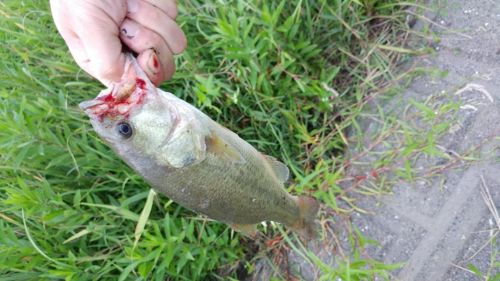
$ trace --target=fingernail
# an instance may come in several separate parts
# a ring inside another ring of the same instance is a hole
[[[129,39],[131,39],[135,37],[137,33],[138,29],[137,25],[133,24],[129,22],[125,22],[122,26],[121,31],[122,34]]]
[[[134,13],[138,10],[139,6],[139,4],[137,0],[127,0],[127,8],[128,12],[133,13]]]
[[[159,61],[157,54],[154,50],[151,50],[151,54],[148,63],[148,67],[152,74],[157,74],[159,71],[160,66]]]

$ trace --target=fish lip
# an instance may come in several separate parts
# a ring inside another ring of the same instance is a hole
[[[96,99],[91,99],[93,100],[82,101],[84,102],[79,103],[79,108],[84,111],[86,112],[91,108],[95,106],[104,104],[104,102]]]
[[[99,98],[105,95],[113,93],[113,92],[115,88],[115,83],[113,83],[110,87],[106,89],[101,91],[94,99],[87,100],[80,103],[79,104],[79,108],[88,114],[88,111],[93,107],[107,103],[101,99]]]

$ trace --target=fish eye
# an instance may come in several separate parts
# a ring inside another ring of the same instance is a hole
[[[131,137],[133,132],[132,128],[130,124],[126,122],[120,122],[117,126],[117,130],[120,135],[125,139],[127,139]]]

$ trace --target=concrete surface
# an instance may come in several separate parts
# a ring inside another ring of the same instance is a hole
[[[449,72],[445,77],[424,76],[416,79],[399,99],[404,102],[412,99],[423,101],[431,97],[436,103],[457,100],[462,104],[457,121],[439,143],[442,148],[451,154],[461,154],[479,145],[478,154],[484,161],[464,162],[463,167],[441,171],[439,176],[419,181],[415,184],[401,183],[394,185],[392,195],[377,197],[367,195],[357,203],[371,214],[354,213],[351,220],[366,236],[380,242],[380,246],[368,246],[366,255],[388,263],[406,263],[402,268],[393,272],[392,280],[416,281],[425,280],[485,280],[472,274],[467,265],[472,264],[485,274],[489,271],[490,277],[500,273],[500,267],[492,268],[492,252],[500,251],[500,234],[495,244],[488,241],[500,231],[500,227],[482,194],[487,186],[496,210],[500,209],[500,138],[481,145],[487,138],[500,135],[500,0],[448,0],[438,13],[426,16],[436,24],[431,27],[440,34],[441,40],[436,46],[436,55],[418,58],[419,64],[431,68],[436,68]],[[323,242],[308,246],[327,264],[334,264],[332,255],[340,254],[336,244],[346,244],[341,224],[336,224],[337,234],[326,237],[337,241]],[[287,271],[293,276],[306,280],[315,280],[320,272],[318,268],[304,262],[299,254],[289,251]],[[258,263],[254,280],[268,280],[272,274],[266,268],[266,263]],[[419,160],[417,164],[423,168],[435,166],[446,160],[426,158]],[[383,105],[388,111],[401,105],[395,102]],[[378,125],[366,120],[365,125],[368,132]],[[402,111],[394,110],[401,118],[405,118]],[[364,167],[355,167],[358,174]],[[500,263],[500,253],[495,258]],[[421,22],[414,28],[421,28]]]
[[[394,185],[394,194],[383,198],[379,201],[365,200],[361,206],[373,212],[373,216],[355,215],[353,222],[360,227],[364,234],[380,242],[382,247],[370,247],[368,251],[372,257],[388,262],[406,262],[405,266],[394,274],[393,279],[409,281],[426,280],[484,280],[466,270],[471,263],[485,275],[490,269],[490,277],[500,273],[500,267],[491,268],[491,251],[500,251],[499,240],[494,244],[487,242],[500,228],[480,192],[485,184],[491,194],[491,198],[498,211],[500,207],[500,148],[498,139],[482,145],[479,152],[480,158],[487,159],[461,168],[444,171],[439,180],[418,182],[414,185]],[[500,1],[484,0],[475,1],[459,0],[450,0],[442,11],[431,20],[441,25],[432,27],[441,33],[441,42],[435,46],[437,53],[434,57],[421,59],[421,65],[448,71],[445,78],[422,77],[414,81],[406,93],[404,99],[424,100],[433,95],[458,99],[462,104],[456,125],[439,143],[448,151],[462,154],[491,136],[500,136]],[[420,161],[422,166],[436,165],[438,160],[433,161]]]

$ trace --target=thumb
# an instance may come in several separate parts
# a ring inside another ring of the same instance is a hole
[[[150,80],[155,86],[159,86],[160,83],[165,80],[165,74],[162,70],[158,56],[154,49],[147,49],[138,55],[137,59],[138,63]]]

